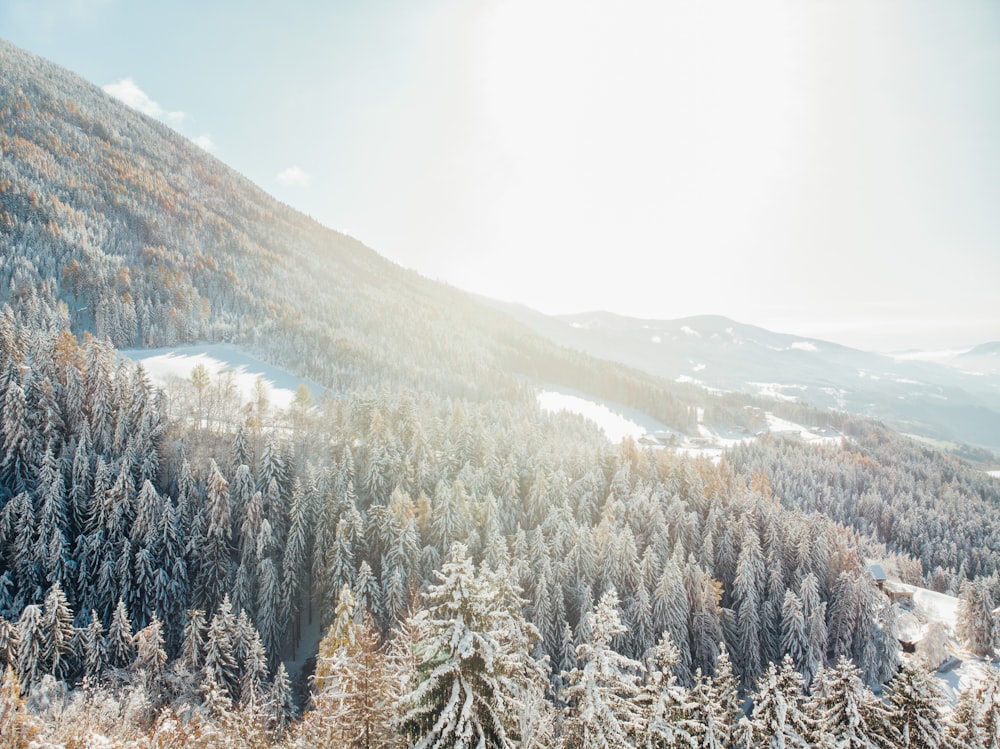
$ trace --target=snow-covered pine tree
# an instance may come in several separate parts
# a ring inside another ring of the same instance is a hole
[[[666,749],[670,747],[696,747],[702,728],[692,717],[694,707],[687,689],[678,684],[674,671],[680,662],[680,654],[668,632],[664,632],[654,649],[647,670],[646,679],[638,699],[643,708],[643,735],[638,745],[646,749]]]
[[[101,675],[108,664],[107,644],[101,620],[96,611],[91,610],[91,621],[84,631],[81,658],[83,665],[83,673],[85,678],[91,681],[96,681]]]
[[[963,582],[959,597],[956,621],[956,633],[971,651],[979,655],[988,655],[994,652],[997,642],[997,623],[993,613],[994,605],[993,596],[982,579]]]
[[[576,655],[579,665],[565,677],[568,683],[560,698],[567,706],[562,725],[561,745],[565,749],[617,749],[621,747],[634,747],[643,730],[643,719],[636,698],[639,693],[639,678],[643,671],[643,665],[612,650],[612,639],[626,631],[619,618],[617,594],[612,590],[603,595],[592,613],[590,641],[579,644]]]
[[[29,691],[41,678],[44,673],[45,663],[44,659],[46,643],[45,634],[43,630],[43,615],[41,606],[34,603],[25,607],[18,622],[18,650],[17,671],[25,691]]]
[[[810,749],[809,739],[814,733],[812,722],[803,709],[802,677],[795,669],[791,656],[786,654],[779,669],[771,662],[757,683],[757,688],[753,696],[752,727],[752,745],[761,749]]]
[[[206,486],[205,523],[205,536],[202,548],[196,550],[200,560],[199,569],[200,573],[196,589],[197,603],[207,611],[214,610],[220,603],[223,597],[227,593],[232,572],[232,519],[228,484],[213,459],[210,464],[208,481]]]
[[[232,613],[228,596],[225,596],[208,627],[205,645],[204,667],[206,679],[210,679],[225,691],[231,701],[238,696],[239,683],[239,665],[236,659],[236,647],[237,633],[236,620]]]
[[[265,710],[267,717],[267,722],[273,736],[277,739],[281,738],[295,714],[295,706],[291,684],[283,662],[278,665],[275,676],[268,694]]]
[[[159,685],[164,673],[167,662],[167,655],[164,649],[164,640],[162,632],[162,624],[158,617],[154,614],[149,624],[138,632],[134,638],[136,656],[132,666],[132,671],[138,675],[145,687],[147,692],[155,699],[159,692]]]
[[[123,601],[119,599],[108,629],[108,664],[114,668],[126,668],[132,664],[135,654],[134,637],[132,627],[128,613]]]
[[[46,597],[41,625],[44,639],[44,646],[42,655],[45,671],[52,674],[57,680],[66,679],[75,665],[75,654],[72,649],[73,639],[73,616],[61,587],[57,581],[51,588]]]
[[[889,700],[893,713],[893,722],[904,746],[916,749],[944,749],[948,748],[947,723],[944,711],[945,701],[937,680],[921,666],[908,661],[888,686]]]
[[[861,672],[851,661],[841,657],[832,668],[821,670],[814,679],[811,709],[816,722],[816,732],[813,737],[813,744],[823,749],[829,747],[859,749],[891,749],[898,746],[898,735],[892,723],[892,712],[864,683]]]
[[[537,692],[533,685],[545,685],[545,669],[530,657],[530,648],[539,635],[520,613],[523,603],[504,579],[488,570],[477,572],[463,544],[454,544],[439,574],[439,582],[426,590],[426,608],[415,615],[414,627],[423,637],[413,645],[417,672],[414,689],[401,698],[402,717],[400,727],[415,749],[428,749],[435,746],[500,748],[513,749],[520,741],[518,711],[533,708],[525,702]]]
[[[741,545],[733,588],[733,598],[735,603],[736,621],[740,645],[738,662],[741,680],[744,685],[751,685],[763,668],[761,657],[761,637],[763,630],[761,615],[766,574],[757,531],[747,522],[743,527]]]

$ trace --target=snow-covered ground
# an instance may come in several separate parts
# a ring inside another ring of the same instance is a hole
[[[935,673],[948,697],[954,702],[959,693],[982,682],[989,666],[986,661],[971,653],[960,648],[954,638],[958,601],[956,597],[936,592],[923,588],[892,581],[891,586],[896,589],[913,593],[913,613],[919,621],[924,632],[931,622],[940,622],[947,627],[953,638],[949,649],[955,657],[962,661],[957,668]]]
[[[1000,478],[1000,470],[989,470],[991,471],[986,471],[987,474],[993,477]]]
[[[194,368],[200,364],[204,365],[213,379],[217,378],[221,373],[228,372],[245,403],[253,399],[258,377],[265,384],[270,405],[280,409],[288,409],[299,386],[305,384],[316,402],[326,390],[314,382],[296,376],[284,370],[262,362],[238,347],[230,344],[202,344],[152,349],[136,349],[122,350],[121,354],[134,361],[141,362],[153,383],[161,387],[167,387],[172,378],[189,379]]]
[[[553,412],[562,410],[581,415],[597,424],[613,443],[628,437],[654,446],[673,450],[680,454],[719,460],[724,451],[742,442],[752,440],[756,436],[741,430],[721,432],[702,423],[703,409],[698,410],[697,435],[684,435],[641,412],[621,405],[596,399],[582,392],[548,386],[537,394],[538,402],[542,410]],[[843,438],[839,433],[817,431],[767,413],[768,433],[795,435],[810,443],[834,443]]]
[[[581,415],[597,424],[611,442],[618,442],[627,437],[638,440],[648,434],[662,431],[669,432],[669,428],[652,418],[635,410],[616,404],[597,401],[581,393],[567,389],[544,389],[536,396],[541,410],[550,412],[565,411]]]
[[[821,433],[817,430],[811,429],[790,421],[777,417],[767,412],[766,417],[768,425],[768,431],[773,434],[792,434],[796,435],[806,442],[813,443],[838,443],[843,437],[839,434]]]

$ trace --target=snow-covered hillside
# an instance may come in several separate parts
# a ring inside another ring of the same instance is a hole
[[[755,434],[740,430],[721,431],[711,428],[702,422],[702,415],[699,411],[698,433],[693,435],[683,434],[640,412],[613,402],[600,400],[582,392],[550,387],[540,390],[537,397],[540,408],[544,411],[565,411],[583,416],[594,422],[612,442],[618,442],[627,437],[653,447],[674,450],[679,453],[718,460],[726,449],[766,433],[795,436],[809,443],[839,442],[844,436],[832,430],[811,428],[778,417],[770,413],[766,413],[767,429]]]

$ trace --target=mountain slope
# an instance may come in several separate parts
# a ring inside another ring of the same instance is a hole
[[[449,395],[522,397],[517,374],[546,379],[630,404],[676,426],[688,425],[706,394],[561,349],[459,291],[396,266],[352,238],[326,228],[266,195],[250,182],[161,123],[133,111],[71,73],[0,40],[0,302],[38,298],[66,303],[65,315],[76,331],[89,330],[121,347],[167,346],[199,340],[234,342],[338,392],[348,389],[403,386]]]
[[[719,316],[701,316],[672,320],[645,320],[598,312],[549,317],[517,305],[493,302],[496,306],[558,344],[646,371],[669,380],[699,383],[711,388],[773,396],[883,419],[904,431],[1000,449],[1000,378],[972,374],[931,362],[897,359],[817,339],[777,333]],[[987,346],[975,361],[982,361],[990,352]]]

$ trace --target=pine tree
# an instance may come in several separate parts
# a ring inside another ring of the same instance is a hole
[[[206,515],[204,548],[197,550],[200,556],[200,575],[197,588],[197,601],[206,611],[215,609],[229,589],[229,583],[232,572],[232,522],[228,484],[213,459],[210,464],[207,486],[205,511]]]
[[[135,649],[133,631],[129,616],[123,601],[119,599],[108,630],[108,661],[110,666],[116,668],[126,668],[132,664],[135,654]]]
[[[764,564],[757,533],[748,523],[743,529],[741,550],[738,559],[733,591],[739,640],[740,669],[741,679],[744,685],[750,685],[763,668],[760,649],[763,626],[760,617],[762,605],[765,574]]]
[[[84,631],[82,650],[83,672],[86,679],[96,681],[103,673],[108,664],[107,644],[102,623],[96,612],[92,610],[90,623]]]
[[[785,655],[780,671],[772,662],[758,681],[756,691],[753,697],[752,732],[754,746],[769,749],[781,749],[797,747],[801,749],[810,749],[809,737],[813,735],[814,729],[803,709],[802,677],[795,669],[791,656]]]
[[[783,655],[788,654],[791,658],[797,670],[804,671],[809,664],[809,646],[806,623],[800,599],[791,591],[786,591],[781,616],[781,650]]]
[[[545,670],[528,655],[538,632],[524,620],[520,610],[523,603],[505,579],[485,569],[477,573],[463,545],[455,543],[438,577],[439,583],[428,588],[426,596],[427,608],[415,616],[414,626],[424,635],[414,646],[417,671],[414,688],[402,698],[403,719],[400,727],[416,749],[445,745],[459,747],[516,747],[519,740],[517,713],[534,685],[545,685]]]
[[[18,652],[17,671],[23,684],[25,691],[30,691],[33,686],[39,682],[45,671],[45,657],[46,639],[43,627],[43,617],[42,608],[35,604],[24,607],[18,623]]]
[[[0,669],[9,665],[13,666],[17,664],[18,645],[18,629],[16,625],[0,616]]]
[[[567,705],[562,730],[561,747],[583,749],[633,747],[637,737],[642,734],[643,722],[636,699],[639,692],[639,677],[643,670],[642,665],[614,651],[611,646],[612,639],[625,632],[618,610],[617,594],[610,590],[601,599],[592,614],[591,639],[577,647],[577,660],[580,665],[566,676],[568,684],[560,697]]]
[[[44,638],[43,659],[44,669],[58,680],[66,678],[72,669],[75,655],[72,651],[73,637],[73,616],[65,595],[57,582],[52,587],[46,597],[41,625]]]
[[[814,742],[823,747],[845,747],[849,749],[889,749],[898,745],[898,735],[892,724],[890,711],[871,691],[864,682],[860,670],[851,662],[842,656],[833,669],[821,671],[814,680],[813,691],[813,713],[818,723]]]
[[[187,612],[187,622],[184,628],[180,656],[180,661],[190,674],[196,673],[204,666],[205,644],[207,629],[207,625],[204,612],[199,609],[192,609]]]
[[[237,628],[235,619],[232,614],[231,605],[227,596],[220,605],[208,628],[205,646],[204,667],[206,678],[211,680],[225,691],[230,700],[235,700],[238,695],[239,681],[239,671],[236,650]]]
[[[993,615],[994,601],[989,589],[981,580],[963,582],[959,599],[956,620],[956,633],[971,651],[979,655],[987,655],[992,654],[997,643],[997,624]]]
[[[259,634],[256,629],[252,629],[247,644],[241,666],[240,689],[241,706],[252,714],[256,713],[265,703],[264,685],[269,669],[267,654]]]
[[[135,635],[134,639],[136,655],[131,669],[140,675],[148,693],[155,696],[158,692],[158,686],[163,676],[167,661],[167,655],[164,649],[164,640],[162,632],[162,625],[155,613],[149,624]]]
[[[280,663],[269,691],[266,707],[266,711],[268,718],[268,723],[275,738],[280,738],[295,715],[295,707],[291,685],[284,663]]]
[[[702,728],[692,717],[695,706],[685,688],[678,684],[674,672],[680,661],[680,653],[673,643],[669,633],[664,632],[654,650],[639,700],[644,712],[643,721],[644,731],[639,745],[647,749],[665,749],[669,747],[696,747]]]
[[[893,722],[904,746],[919,749],[944,749],[948,746],[947,733],[947,722],[944,715],[944,699],[936,679],[921,667],[906,663],[889,685],[889,701],[893,711]]]

